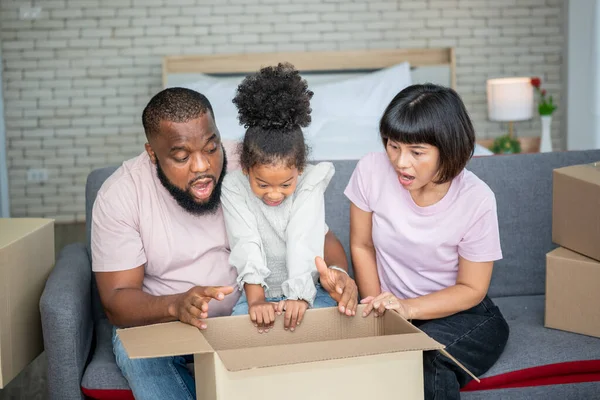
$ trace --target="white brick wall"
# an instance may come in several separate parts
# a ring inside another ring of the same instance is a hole
[[[457,88],[466,103],[480,138],[492,137],[503,132],[504,126],[487,121],[485,82],[488,77],[541,75],[545,86],[561,106],[561,89],[564,2],[560,0],[294,0],[49,0],[34,2],[43,8],[40,20],[24,21],[18,19],[18,7],[32,4],[26,0],[0,0],[0,23],[12,214],[16,216],[52,216],[65,223],[84,219],[84,186],[87,175],[92,169],[116,164],[143,151],[144,136],[140,118],[141,111],[151,96],[161,89],[161,57],[167,55],[243,52],[297,51],[454,46],[457,53]],[[42,185],[26,183],[26,170],[32,167],[47,167],[50,181]],[[554,119],[553,132],[556,148],[564,148],[561,125],[564,107],[559,107]],[[536,120],[515,125],[521,135],[539,135],[541,125]]]

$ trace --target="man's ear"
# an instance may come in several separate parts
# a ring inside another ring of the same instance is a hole
[[[149,143],[145,143],[145,149],[150,159],[153,164],[156,164],[157,158],[156,160],[156,155],[151,147]]]

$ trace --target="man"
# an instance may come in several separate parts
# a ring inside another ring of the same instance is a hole
[[[123,164],[103,185],[94,204],[92,219],[92,261],[101,300],[108,318],[115,327],[129,327],[178,320],[203,329],[207,328],[206,318],[229,315],[241,293],[235,285],[236,271],[228,264],[229,250],[220,203],[221,184],[227,169],[227,159],[210,103],[202,94],[184,88],[170,88],[162,91],[153,97],[143,111],[142,120],[147,139],[145,152]],[[192,357],[170,357],[130,360],[117,336],[113,331],[113,347],[117,363],[128,381],[136,399],[195,399],[195,383],[186,366]],[[331,269],[319,261],[318,268],[323,286],[339,304],[340,311],[354,316],[357,295],[356,284],[345,273]],[[345,253],[337,238],[332,233],[325,240],[325,264],[347,268]]]

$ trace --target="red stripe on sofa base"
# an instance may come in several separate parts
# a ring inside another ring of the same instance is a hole
[[[131,390],[117,389],[89,389],[82,387],[82,391],[85,396],[97,400],[135,400]]]
[[[600,360],[591,360],[587,361],[579,361],[560,363],[541,366],[524,369],[481,379],[481,382],[472,381],[464,387],[461,391],[465,392],[474,391],[527,387],[551,385],[600,381]],[[133,393],[129,390],[117,389],[88,389],[82,387],[82,392],[88,397],[98,400],[134,400]]]
[[[467,392],[474,391],[539,386],[561,384],[589,382],[600,381],[600,360],[586,360],[552,364],[524,369],[481,379],[480,383],[473,381],[469,382],[461,391]]]

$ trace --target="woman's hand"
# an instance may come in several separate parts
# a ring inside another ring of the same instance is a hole
[[[249,315],[255,327],[257,327],[259,333],[263,333],[263,330],[266,334],[273,327],[275,319],[275,314],[277,306],[277,303],[273,303],[262,300],[259,300],[249,304]]]
[[[404,318],[408,320],[414,319],[413,318],[414,313],[412,309],[404,300],[400,299],[388,292],[385,292],[375,297],[369,296],[361,300],[361,304],[367,304],[367,306],[363,312],[363,317],[367,316],[374,310],[375,317],[377,317],[384,314],[386,310],[393,310],[400,314]]]
[[[285,312],[284,323],[284,329],[287,330],[289,329],[293,332],[295,329],[301,322],[305,313],[309,306],[307,302],[303,300],[282,300],[277,304],[276,309],[279,316],[281,313]]]

